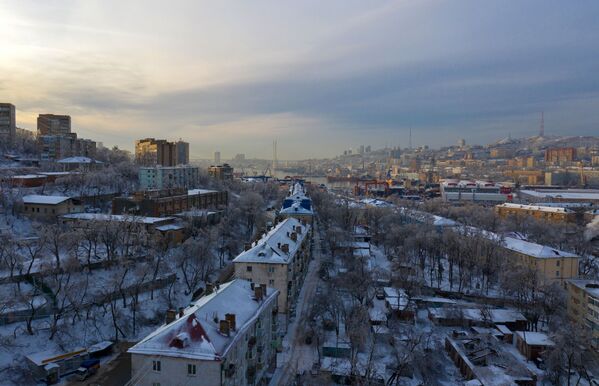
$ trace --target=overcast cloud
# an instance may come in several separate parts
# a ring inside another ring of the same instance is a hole
[[[17,105],[19,126],[35,129],[36,114],[48,112],[70,114],[79,135],[130,149],[135,139],[147,136],[189,139],[194,157],[209,157],[217,149],[227,158],[239,152],[252,156],[270,157],[272,139],[278,138],[280,159],[332,156],[346,148],[368,143],[376,147],[392,144],[407,145],[409,127],[413,128],[414,143],[441,146],[465,137],[469,143],[485,143],[508,136],[535,135],[541,111],[545,111],[545,125],[547,134],[592,135],[599,134],[599,3],[595,1],[426,1],[280,1],[68,1],[0,1],[0,101],[9,101]]]

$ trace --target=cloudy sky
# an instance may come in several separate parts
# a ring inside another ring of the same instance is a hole
[[[16,104],[19,126],[34,129],[36,114],[49,112],[72,115],[73,127],[81,136],[131,149],[136,138],[151,136],[170,139],[183,138],[192,143],[192,156],[208,158],[217,149],[227,158],[239,153],[270,158],[273,138],[278,138],[280,159],[332,156],[357,145],[407,145],[410,126],[413,131],[413,143],[440,146],[464,138],[471,143],[483,143],[511,136],[534,135],[538,129],[540,114],[544,110],[546,134],[599,135],[599,2],[595,0],[558,1],[546,0],[398,1],[354,0],[190,1],[58,0],[48,1],[0,0],[0,100]]]

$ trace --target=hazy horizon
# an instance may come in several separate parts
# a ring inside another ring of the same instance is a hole
[[[273,140],[277,138],[279,158],[288,160],[331,157],[362,144],[377,148],[407,144],[410,126],[413,145],[444,146],[463,138],[469,143],[487,143],[508,136],[529,136],[537,134],[541,111],[545,112],[545,132],[549,135],[597,135],[599,118],[599,59],[595,46],[599,33],[599,2],[581,1],[565,5],[560,1],[387,1],[365,2],[354,0],[288,2],[178,1],[169,2],[141,1],[134,2],[98,1],[13,2],[0,0],[0,74],[0,101],[16,104],[18,126],[35,130],[38,113],[70,114],[78,136],[131,150],[135,139],[150,137],[186,140],[191,143],[191,157],[209,159],[216,150],[226,159],[243,152],[249,158],[271,158]]]

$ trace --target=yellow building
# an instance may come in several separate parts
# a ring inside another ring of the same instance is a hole
[[[509,203],[506,203],[495,206],[495,211],[500,217],[505,218],[512,216],[530,216],[540,220],[545,220],[553,222],[576,222],[576,213],[569,209],[565,208],[545,206],[527,205]]]
[[[538,273],[540,278],[546,282],[558,281],[565,286],[565,280],[577,278],[579,273],[578,269],[580,257],[577,255],[550,247],[511,237],[505,237],[503,241],[503,247],[508,253],[508,258],[515,264],[535,269]]]
[[[567,283],[568,296],[567,303],[568,317],[574,322],[586,327],[591,331],[592,337],[592,345],[597,348],[599,345],[599,281],[595,280],[589,280],[580,279],[576,280],[568,280]]]

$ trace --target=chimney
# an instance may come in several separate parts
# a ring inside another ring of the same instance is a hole
[[[302,228],[299,224],[297,227],[296,225],[296,233],[298,234],[302,234]]]
[[[214,287],[212,283],[206,283],[206,287],[205,294],[208,295],[214,292]]]
[[[254,282],[250,282],[250,286],[252,291],[254,291],[255,287],[255,283]]]
[[[266,284],[261,284],[260,286],[262,289],[262,293],[263,297],[266,297],[267,295],[267,288]]]
[[[220,320],[219,325],[219,329],[220,333],[226,336],[230,336],[230,328],[229,321],[227,320]]]
[[[277,248],[280,249],[281,249],[281,244],[279,241],[277,244]]]
[[[290,236],[291,240],[293,240],[295,243],[297,240],[297,234],[296,232],[292,232]]]
[[[231,330],[235,331],[236,329],[236,316],[237,315],[228,313],[226,314],[225,315],[225,319],[228,323]]]
[[[255,286],[254,290],[254,294],[255,300],[259,300],[258,301],[262,300],[263,296],[262,287],[260,286]]]
[[[244,246],[244,251],[247,251],[251,249],[252,245],[252,243],[245,243]]]
[[[179,307],[178,317],[180,318],[184,316],[184,309],[183,307]]]
[[[289,244],[286,243],[281,245],[281,250],[285,253],[289,253]]]
[[[177,313],[176,310],[172,309],[168,309],[166,312],[166,318],[165,320],[166,324],[169,324],[175,321]]]

